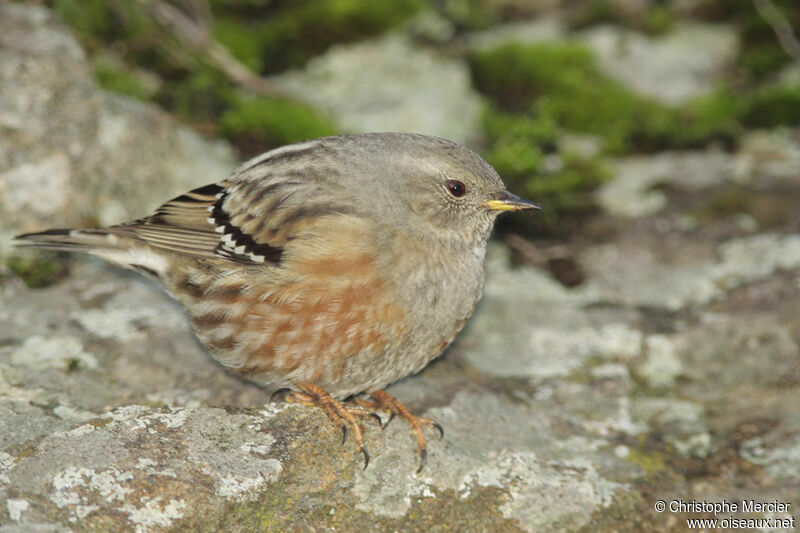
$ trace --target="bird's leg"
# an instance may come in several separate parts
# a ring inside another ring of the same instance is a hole
[[[286,395],[286,401],[300,403],[321,408],[333,423],[341,426],[343,434],[342,443],[346,442],[348,425],[352,430],[356,446],[363,453],[365,460],[364,468],[368,467],[370,456],[364,444],[361,425],[356,416],[368,416],[376,418],[380,425],[380,418],[372,412],[357,408],[349,408],[345,406],[320,387],[308,382],[294,383],[301,391],[290,390]]]
[[[360,405],[368,409],[386,411],[390,413],[390,417],[386,424],[388,424],[396,416],[397,416],[407,421],[416,437],[418,454],[420,458],[420,465],[416,473],[420,473],[426,463],[427,456],[426,441],[422,429],[424,425],[438,430],[441,439],[444,433],[442,428],[438,423],[431,419],[426,417],[420,417],[413,414],[393,396],[384,390],[377,390],[367,394],[375,400],[372,401],[356,398],[356,402]]]

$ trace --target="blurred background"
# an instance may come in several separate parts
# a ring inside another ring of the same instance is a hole
[[[54,0],[0,3],[0,495],[11,498],[0,523],[74,524],[79,519],[99,529],[261,529],[428,530],[445,524],[464,531],[685,531],[684,518],[712,515],[653,511],[656,499],[793,501],[790,511],[746,515],[790,519],[800,506],[800,126],[800,1],[790,0]],[[314,412],[247,410],[269,400],[216,368],[193,340],[182,313],[149,283],[103,264],[63,255],[22,254],[9,246],[13,234],[52,227],[106,225],[141,216],[169,197],[225,177],[238,163],[267,149],[318,136],[367,131],[413,131],[450,138],[476,149],[495,167],[511,190],[546,207],[541,213],[502,217],[487,256],[487,284],[482,305],[454,346],[424,372],[390,389],[414,411],[442,421],[447,437],[431,443],[428,466],[420,478],[412,475],[413,449],[401,424],[366,433],[374,463],[362,473]],[[230,434],[235,446],[213,440],[214,431],[156,427],[165,443],[188,452],[166,458],[138,440],[139,421],[174,415]],[[130,450],[165,469],[151,472],[124,454],[107,458],[105,439],[129,438]],[[271,433],[252,433],[243,421],[234,430],[220,405],[243,416],[258,415]],[[83,477],[64,474],[62,453],[83,469]],[[104,490],[106,478],[131,492],[119,495]]]

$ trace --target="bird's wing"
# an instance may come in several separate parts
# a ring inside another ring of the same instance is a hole
[[[280,264],[285,246],[311,224],[318,222],[320,217],[349,213],[343,203],[335,201],[335,193],[319,184],[285,175],[277,174],[268,178],[225,181],[195,189],[164,203],[151,216],[109,229],[116,233],[134,236],[155,248],[175,253],[203,258],[223,258],[244,264]]]

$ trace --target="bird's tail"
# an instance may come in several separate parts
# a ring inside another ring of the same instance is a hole
[[[29,233],[18,235],[14,238],[14,245],[21,247],[45,249],[57,251],[88,253],[123,267],[147,273],[159,278],[165,269],[164,257],[142,242],[131,229],[122,225],[98,229],[52,229],[41,232]]]
[[[87,230],[69,229],[51,229],[45,231],[18,235],[14,237],[16,246],[38,248],[60,251],[91,253],[110,248],[120,248],[120,238],[109,231],[104,229],[91,229]]]

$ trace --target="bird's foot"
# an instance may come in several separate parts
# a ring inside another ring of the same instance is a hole
[[[290,390],[285,397],[285,401],[300,403],[321,408],[334,424],[340,425],[343,434],[342,445],[346,441],[349,427],[352,431],[356,446],[364,456],[365,461],[364,468],[368,466],[370,457],[364,442],[361,425],[357,417],[371,417],[377,419],[378,423],[382,423],[380,417],[371,411],[358,408],[347,407],[335,399],[323,389],[309,382],[294,383],[301,391]]]
[[[416,437],[418,454],[420,458],[420,465],[416,473],[421,472],[426,463],[427,457],[427,452],[426,441],[422,429],[426,426],[437,430],[442,438],[444,434],[443,429],[438,423],[431,419],[426,417],[420,417],[413,414],[393,396],[384,390],[380,390],[367,393],[374,401],[367,400],[360,398],[355,398],[356,402],[366,409],[385,411],[391,415],[384,426],[397,416],[407,421]]]

